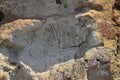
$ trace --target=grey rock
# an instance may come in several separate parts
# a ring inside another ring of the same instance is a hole
[[[11,42],[17,45],[24,47],[24,48],[17,53],[18,54],[17,57],[18,57],[20,61],[22,61],[28,65],[34,70],[38,72],[41,72],[46,70],[50,68],[50,66],[52,66],[57,63],[60,63],[66,61],[66,59],[69,60],[75,58],[75,55],[77,55],[77,58],[84,56],[85,51],[92,47],[99,45],[101,42],[95,35],[96,28],[96,24],[94,20],[88,16],[76,18],[72,15],[70,16],[64,17],[58,18],[60,17],[53,17],[41,22],[42,21],[38,21],[30,24],[16,31],[15,31],[11,34],[12,38],[11,37]],[[81,21],[78,20],[81,19]],[[77,24],[79,25],[76,25]]]

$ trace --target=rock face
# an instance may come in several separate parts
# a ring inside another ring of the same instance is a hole
[[[42,73],[36,73],[32,71],[30,67],[27,66],[23,63],[19,64],[21,65],[21,67],[18,71],[17,69],[18,73],[15,76],[14,80],[18,79],[19,80],[23,80],[27,79],[32,80],[48,80],[46,79],[51,80],[69,80],[67,79],[74,80],[80,80],[78,79],[85,80],[109,80],[113,79],[111,75],[110,66],[111,62],[110,61],[114,55],[114,52],[113,52],[109,49],[103,47],[99,47],[97,48],[93,48],[86,52],[84,57],[83,58],[74,60],[74,59],[68,61],[63,63],[57,64],[52,67],[48,70]],[[24,77],[19,77],[21,75]]]
[[[79,19],[78,19],[73,16],[68,16],[70,17],[56,18],[58,17],[50,18],[45,21],[41,21],[37,20],[32,22],[28,25],[24,25],[24,27],[16,31],[15,31],[8,35],[10,38],[9,37],[9,41],[3,42],[5,43],[7,42],[11,44],[14,44],[12,49],[12,47],[10,45],[6,44],[6,46],[9,46],[9,50],[10,50],[17,56],[19,60],[24,62],[34,69],[36,71],[43,71],[49,69],[49,67],[57,63],[63,62],[74,58],[81,57],[83,56],[85,51],[94,46],[100,45],[102,43],[97,37],[96,25],[95,21],[91,18],[87,16],[83,17],[79,17]],[[18,47],[21,50],[14,49],[14,48]],[[18,22],[19,24],[19,19],[16,23]],[[3,53],[5,53],[4,50]]]
[[[0,58],[1,62],[0,67],[0,80],[119,80],[120,70],[120,54],[119,56],[120,48],[119,41],[120,37],[119,20],[119,0],[111,0],[107,1],[101,0],[51,0],[27,0],[21,1],[23,0],[0,0],[0,29]]]
[[[76,9],[78,12],[80,8],[81,12],[87,11],[91,8],[94,8],[94,5],[96,8],[101,6],[98,5],[95,5],[92,3],[87,2],[87,0],[65,0],[67,1],[61,0],[48,0],[50,1],[46,0],[23,0],[25,1],[19,0],[10,0],[12,1],[6,0],[1,0],[0,7],[1,10],[7,15],[11,15],[16,18],[46,18],[50,16],[61,15],[61,16],[63,15],[67,15],[75,13]],[[90,5],[88,8],[87,5]],[[81,6],[82,4],[84,6]],[[80,3],[81,5],[79,5]]]
[[[113,53],[111,50],[100,47],[101,48],[94,48],[90,50],[87,52],[86,51],[85,58],[86,62],[87,60],[88,66],[88,72],[87,70],[88,74],[88,80],[111,80],[112,78],[110,70],[111,59],[114,55],[114,51]]]
[[[64,0],[66,1],[62,0],[35,0],[10,0],[12,1],[6,0],[0,0],[1,4],[0,2],[0,10],[1,14],[4,14],[2,19],[4,20],[0,23],[10,22],[9,21],[21,18],[26,19],[26,18],[43,19],[48,19],[46,18],[56,16],[58,17],[72,15],[77,14],[79,12],[81,13],[89,11],[91,9],[102,10],[102,8],[99,4],[95,4],[90,2],[87,1],[89,0]]]

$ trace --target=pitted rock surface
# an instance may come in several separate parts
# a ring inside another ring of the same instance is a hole
[[[120,0],[0,0],[0,80],[119,80],[120,78],[120,38],[120,9]]]

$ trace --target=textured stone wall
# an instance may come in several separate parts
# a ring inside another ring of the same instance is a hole
[[[120,38],[120,34],[119,15],[120,15],[119,6],[120,1],[118,0],[60,0],[0,0],[0,80],[119,80],[120,70],[120,46],[119,42]]]

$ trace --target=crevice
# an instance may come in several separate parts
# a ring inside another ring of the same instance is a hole
[[[3,12],[0,10],[0,22],[2,22],[2,20],[3,20],[5,16]]]
[[[119,10],[120,10],[120,0],[116,0],[113,8]]]
[[[62,4],[61,0],[55,0],[57,4]]]
[[[87,40],[84,41],[77,45],[69,47],[64,47],[60,49],[65,49],[70,48],[79,47],[87,42]]]
[[[113,7],[113,15],[112,19],[115,24],[113,25],[117,28],[116,29],[118,28],[119,29],[120,24],[118,19],[119,19],[120,16],[117,12],[118,12],[120,11],[120,0],[115,0],[115,3]],[[120,35],[119,31],[117,32],[116,33],[116,38],[115,38],[117,46],[116,44],[116,53],[118,53],[119,55],[120,51],[120,45],[119,38],[120,40]],[[118,11],[116,12],[114,11]]]

